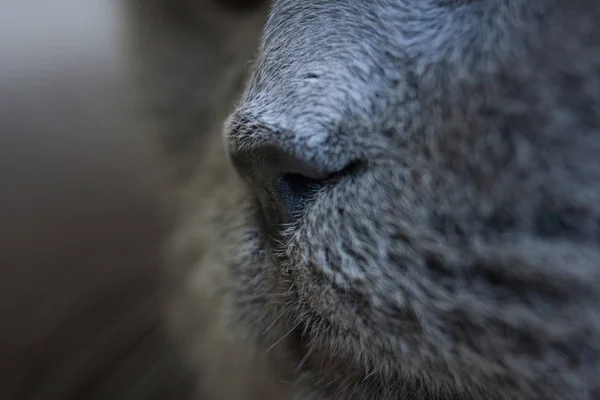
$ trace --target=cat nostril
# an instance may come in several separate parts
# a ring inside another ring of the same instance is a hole
[[[332,183],[332,179],[327,178],[321,179],[316,179],[295,173],[286,173],[268,180],[258,179],[251,180],[256,195],[259,201],[268,233],[275,237],[284,228],[286,224],[292,223],[300,217],[306,205],[311,199],[317,191]]]
[[[286,152],[272,147],[232,152],[231,159],[239,173],[250,185],[261,206],[263,215],[269,229],[273,232],[281,231],[281,226],[295,221],[300,217],[307,203],[319,190],[332,184],[347,172],[347,168],[331,171]]]
[[[292,173],[288,173],[283,175],[275,180],[276,194],[280,203],[286,222],[296,219],[301,213],[305,203],[309,199],[310,195],[323,186],[325,180],[319,180],[310,178],[300,174]]]

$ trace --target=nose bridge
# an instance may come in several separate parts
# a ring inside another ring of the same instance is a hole
[[[373,118],[368,116],[371,111],[372,95],[378,85],[374,76],[368,77],[368,71],[358,71],[351,60],[321,60],[303,65],[292,65],[285,71],[268,72],[274,68],[264,63],[259,69],[250,84],[237,110],[232,116],[226,129],[227,138],[231,149],[235,151],[239,147],[268,144],[292,151],[298,151],[300,147],[307,152],[338,146],[341,141],[349,145],[350,135],[356,133],[347,127],[356,122],[363,124],[370,123]]]
[[[375,100],[384,78],[378,75],[377,54],[364,47],[357,33],[367,33],[356,14],[358,1],[339,1],[339,8],[315,0],[305,0],[312,5],[310,9],[300,14],[294,11],[299,3],[283,1],[268,22],[254,73],[240,104],[226,128],[227,141],[232,158],[251,160],[265,160],[267,155],[287,160],[282,169],[304,171],[309,164],[310,176],[341,170],[349,163],[362,157],[364,142],[360,137],[375,132],[379,117],[373,114]],[[281,173],[281,161],[272,159],[268,163]],[[353,25],[339,22],[344,19],[354,21]]]
[[[229,150],[233,158],[252,152],[254,159],[265,159],[266,154],[284,158],[288,164],[282,167],[287,170],[304,174],[307,169],[309,176],[319,176],[343,169],[350,163],[363,157],[365,151],[363,138],[377,131],[378,116],[373,113],[373,97],[381,85],[376,76],[370,75],[367,61],[357,66],[355,61],[338,57],[330,59],[318,60],[307,63],[290,63],[285,71],[277,70],[266,61],[261,64],[236,112],[230,118],[225,131]],[[271,165],[278,164],[277,170],[281,171],[280,160],[270,160]]]
[[[316,0],[305,0],[312,5],[297,11],[297,2],[289,1],[281,2],[267,24],[255,71],[241,103],[241,110],[253,115],[267,125],[291,131],[298,137],[308,138],[317,143],[325,140],[327,136],[336,131],[351,109],[355,114],[369,102],[365,99],[375,86],[377,64],[374,53],[356,35],[366,33],[356,15],[357,10],[352,1],[339,1],[337,7],[328,6]],[[356,99],[356,93],[362,94],[361,99]],[[339,23],[345,19],[354,23]]]
[[[338,73],[330,73],[334,66],[312,65],[307,65],[269,75],[269,68],[261,69],[251,83],[238,112],[238,119],[260,121],[266,134],[272,131],[287,132],[286,138],[291,139],[291,132],[295,138],[303,138],[317,143],[324,140],[336,127],[343,118],[344,111],[348,106],[348,98],[349,84],[342,85],[343,81],[349,81],[341,73],[341,68],[337,68]],[[243,130],[238,133],[249,133]]]
[[[237,110],[230,119],[226,131],[229,149],[233,153],[259,147],[272,147],[291,155],[298,159],[304,159],[316,165],[322,164],[325,160],[318,160],[335,147],[340,152],[340,142],[349,140],[342,127],[348,110],[351,106],[349,92],[353,92],[351,80],[346,76],[343,67],[337,67],[325,60],[303,64],[291,59],[285,69],[278,69],[268,61],[261,62]],[[260,57],[269,60],[269,52]]]

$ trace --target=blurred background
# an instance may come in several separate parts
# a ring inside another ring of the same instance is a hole
[[[121,55],[117,4],[115,0],[0,0],[0,399],[181,399],[174,390],[185,386],[158,324],[157,297],[160,244],[167,226],[158,197],[158,188],[151,148],[146,136],[131,126],[131,105],[123,85],[126,76]]]

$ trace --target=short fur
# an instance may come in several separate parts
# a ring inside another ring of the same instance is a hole
[[[171,162],[177,166],[178,226],[170,242],[167,266],[175,278],[168,314],[172,330],[197,369],[201,389],[213,399],[375,400],[394,399],[600,399],[600,26],[600,3],[594,0],[282,0],[241,10],[206,0],[129,0],[134,49],[146,97]],[[252,186],[231,167],[227,155],[250,151],[266,143],[277,146],[329,173],[353,166],[345,175],[313,192],[300,217],[285,227],[276,241],[264,233]],[[256,47],[258,51],[243,95],[239,98]],[[229,112],[223,141],[222,123]]]

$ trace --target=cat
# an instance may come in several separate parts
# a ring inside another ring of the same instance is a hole
[[[168,243],[165,269],[170,281],[166,316],[173,338],[196,372],[200,399],[350,400],[355,399],[600,399],[600,27],[600,3],[590,0],[279,0],[273,1],[127,0],[130,53],[142,101],[168,166],[177,224]]]

